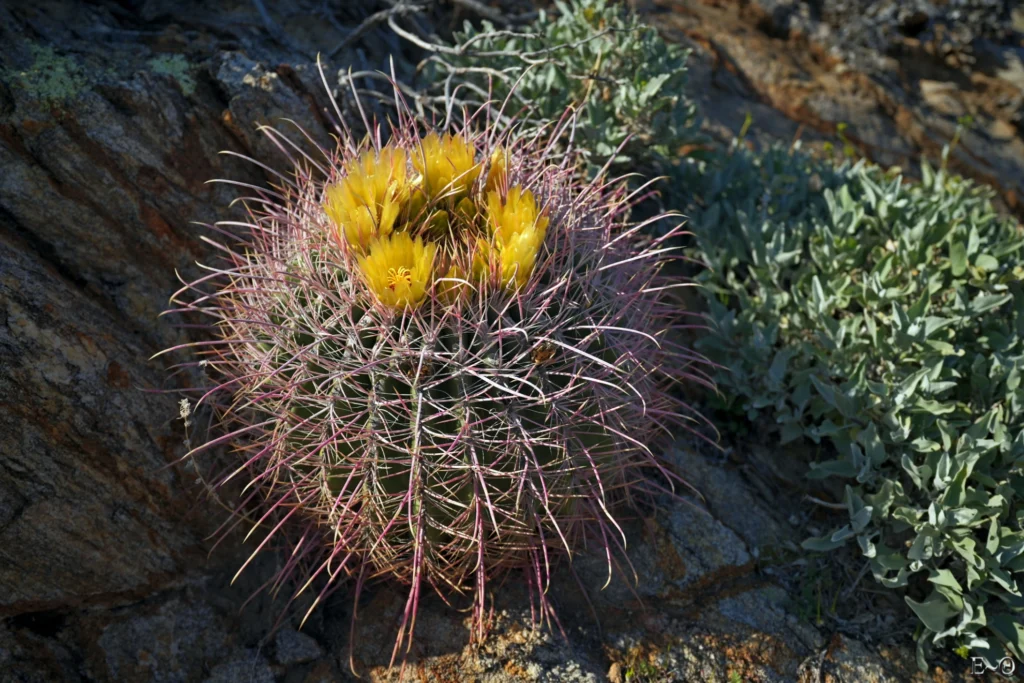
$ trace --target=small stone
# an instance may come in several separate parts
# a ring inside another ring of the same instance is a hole
[[[276,651],[275,661],[283,665],[288,665],[304,663],[318,659],[323,656],[323,651],[319,644],[312,637],[292,629],[285,629],[278,633],[275,641]]]
[[[253,649],[242,649],[229,659],[213,668],[205,683],[275,683],[275,677],[267,661]]]
[[[923,79],[919,81],[920,93],[925,102],[941,113],[956,117],[964,115],[967,111],[958,97],[959,87],[953,82],[940,82]]]
[[[610,683],[624,683],[624,678],[622,670],[622,665],[617,662],[613,662],[607,674]]]

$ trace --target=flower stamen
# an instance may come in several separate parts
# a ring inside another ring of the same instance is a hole
[[[406,286],[411,285],[412,279],[412,274],[410,270],[403,266],[399,266],[398,268],[392,267],[388,269],[387,278],[387,286],[391,291],[395,291],[396,286],[400,281]]]

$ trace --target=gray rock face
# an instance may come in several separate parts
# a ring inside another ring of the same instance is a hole
[[[270,29],[254,2],[114,2],[80,5],[69,0],[0,3],[0,475],[0,681],[347,681],[349,659],[372,680],[398,680],[401,672],[387,667],[404,594],[400,587],[373,585],[364,596],[356,642],[349,643],[350,594],[342,589],[297,632],[295,622],[275,623],[284,603],[250,595],[272,574],[279,559],[267,553],[233,585],[230,577],[253,546],[231,537],[211,554],[210,536],[225,518],[223,510],[203,495],[194,471],[178,463],[186,434],[173,397],[147,390],[189,385],[195,378],[167,375],[178,355],[148,360],[155,352],[186,342],[193,332],[158,317],[177,285],[175,270],[193,277],[209,250],[190,221],[210,223],[233,215],[227,207],[236,191],[207,181],[218,177],[262,184],[263,173],[220,150],[281,162],[254,126],[287,116],[326,142],[329,120],[313,56],[342,40],[336,21],[352,28],[379,3],[269,2]],[[627,524],[635,581],[616,578],[604,591],[607,569],[602,558],[582,554],[560,572],[550,592],[565,630],[533,628],[524,581],[514,575],[495,587],[494,634],[479,649],[469,649],[465,614],[429,596],[420,615],[405,680],[560,681],[644,680],[670,681],[911,680],[914,658],[898,648],[885,658],[863,643],[830,635],[795,616],[786,588],[758,567],[762,545],[799,541],[801,531],[788,522],[794,508],[780,505],[731,464],[682,447],[673,457],[678,467],[705,497],[703,501],[665,500]],[[760,129],[784,138],[795,125],[748,91],[742,80],[719,80],[719,126],[731,126],[736,113],[757,106]],[[326,69],[382,67],[395,42],[370,36],[334,57]],[[398,54],[399,69],[415,62]]]
[[[188,132],[182,124],[187,106],[174,84],[137,76],[99,93],[100,84],[62,92],[65,99],[48,103],[19,76],[57,68],[31,48],[4,35],[8,60],[34,60],[23,66],[4,66],[14,107],[1,123],[0,171],[3,325],[0,329],[0,394],[3,398],[0,479],[4,502],[0,530],[0,614],[138,598],[173,582],[201,552],[200,540],[209,528],[207,520],[190,518],[181,470],[168,466],[180,455],[181,427],[173,425],[173,400],[138,391],[163,383],[162,368],[145,361],[163,345],[177,341],[173,330],[155,319],[173,285],[173,268],[185,266],[194,255],[192,238],[177,216],[193,214],[203,199],[213,197],[196,176],[185,178],[163,155],[170,145],[193,146],[199,159],[212,158],[217,147],[232,144],[211,121],[194,116]],[[212,167],[195,165],[188,172],[205,175]],[[160,122],[161,129],[138,125],[149,118]]]
[[[838,158],[848,144],[854,153],[884,166],[898,166],[913,178],[923,157],[937,164],[943,146],[951,141],[963,114],[973,117],[948,160],[950,170],[996,188],[1005,209],[1024,217],[1024,146],[1022,108],[1020,23],[1016,24],[1017,38],[1000,43],[979,38],[970,44],[970,51],[951,50],[945,40],[931,32],[912,37],[891,29],[898,40],[894,49],[885,52],[863,47],[851,54],[827,22],[808,9],[813,3],[791,0],[730,0],[702,3],[665,0],[655,23],[667,36],[692,43],[697,49],[691,60],[691,87],[707,117],[708,131],[727,142],[742,128],[748,112],[754,120],[748,140],[762,143],[774,140],[800,141],[804,149]],[[850,2],[847,7],[862,7],[872,2]],[[880,2],[895,8],[910,3]],[[865,21],[882,20],[865,15]]]
[[[324,103],[313,64],[294,68],[258,64],[237,50],[218,49],[210,32],[235,30],[246,15],[207,17],[194,6],[201,30],[184,32],[167,17],[159,30],[129,30],[115,3],[86,9],[69,25],[70,2],[0,5],[0,37],[4,45],[0,72],[0,286],[0,402],[0,615],[135,600],[179,584],[192,567],[205,563],[206,538],[221,522],[213,506],[195,507],[194,475],[178,464],[186,434],[173,398],[152,391],[169,385],[167,370],[175,355],[149,362],[155,352],[188,341],[178,318],[159,318],[177,284],[175,271],[196,275],[195,261],[210,252],[193,221],[209,223],[226,218],[235,189],[207,182],[217,177],[261,184],[262,171],[220,151],[281,161],[255,127],[285,117],[324,135]],[[186,387],[190,378],[176,377],[169,382]]]
[[[267,661],[256,651],[249,649],[240,649],[226,660],[215,666],[206,680],[206,683],[274,683],[276,679]]]
[[[276,653],[274,658],[277,663],[287,666],[288,665],[305,663],[317,660],[324,654],[322,649],[315,639],[310,636],[291,629],[284,629],[279,632],[275,640],[275,647]]]
[[[259,16],[249,2],[211,17],[199,5],[171,4],[194,22],[185,30],[154,3],[145,3],[149,18],[132,16],[115,3],[0,3],[0,355],[0,619],[0,680],[200,680],[226,653],[235,629],[223,620],[245,599],[213,608],[210,597],[183,599],[180,592],[236,561],[231,551],[208,560],[209,536],[223,522],[223,510],[200,497],[194,473],[179,464],[186,435],[173,398],[151,390],[188,384],[189,377],[167,378],[174,355],[150,362],[153,353],[188,340],[187,333],[160,315],[177,285],[175,270],[195,275],[195,261],[209,254],[193,222],[226,219],[234,190],[206,181],[220,176],[261,184],[263,173],[220,151],[267,156],[254,125],[284,114],[323,135],[323,98],[306,89],[314,71],[277,66],[291,60],[289,52],[248,29]],[[275,59],[257,65],[240,50],[252,34],[253,52]],[[133,22],[154,21],[140,29]]]

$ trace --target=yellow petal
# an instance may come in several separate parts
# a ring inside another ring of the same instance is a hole
[[[503,190],[507,183],[506,172],[508,161],[508,157],[507,152],[504,148],[499,146],[494,151],[491,156],[488,172],[485,183],[485,192],[498,191]]]
[[[413,166],[422,176],[424,189],[430,198],[453,196],[457,200],[467,195],[470,188],[480,175],[481,167],[475,161],[475,147],[467,138],[445,134],[442,138],[433,132],[421,140],[420,149],[412,157]]]
[[[433,265],[437,246],[432,243],[425,243],[421,237],[412,238],[408,233],[394,233],[390,236],[379,238],[370,243],[367,255],[358,258],[358,263],[366,286],[382,304],[396,310],[416,307],[423,301],[433,279]]]
[[[326,189],[324,206],[325,212],[346,243],[363,253],[373,239],[388,236],[398,223],[407,204],[411,190],[407,172],[407,158],[405,150],[386,147],[377,152],[370,150],[351,160],[344,166],[345,174],[339,182]]]
[[[531,192],[516,186],[508,190],[507,196],[503,202],[498,192],[492,190],[487,197],[488,221],[499,257],[502,285],[510,287],[523,287],[534,271],[538,252],[544,241],[549,221],[547,216],[538,214],[535,198]]]

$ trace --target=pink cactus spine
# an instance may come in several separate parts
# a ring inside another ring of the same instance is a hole
[[[383,305],[412,274],[401,267],[386,271],[391,294],[372,289],[363,252],[325,212],[329,188],[337,187],[367,150],[405,150],[411,192],[424,194],[425,173],[417,181],[413,155],[425,156],[424,126],[402,110],[385,146],[380,131],[356,145],[336,104],[339,144],[314,157],[275,129],[263,129],[289,161],[270,189],[240,184],[248,220],[211,225],[222,262],[173,296],[174,312],[206,318],[210,338],[170,350],[193,350],[213,385],[202,388],[197,403],[209,407],[220,435],[192,449],[187,458],[217,445],[232,444],[239,464],[212,482],[215,489],[244,476],[244,492],[231,528],[244,522],[263,538],[241,570],[272,544],[287,549],[287,562],[267,588],[293,587],[292,600],[310,591],[315,597],[306,617],[344,578],[354,578],[357,598],[367,581],[386,576],[409,588],[392,659],[408,652],[423,589],[471,598],[473,639],[483,638],[487,581],[508,570],[523,570],[543,620],[553,615],[545,594],[557,558],[572,556],[585,542],[606,556],[610,577],[627,541],[613,511],[638,495],[671,489],[678,478],[658,457],[674,429],[700,416],[677,397],[676,384],[707,381],[701,359],[676,341],[681,311],[666,294],[684,284],[661,273],[680,229],[644,239],[643,225],[626,225],[627,209],[638,193],[627,195],[621,182],[580,182],[567,155],[555,156],[556,129],[548,138],[473,134],[473,120],[460,132],[472,144],[474,182],[463,191],[477,214],[459,213],[457,178],[429,197],[394,230],[430,239],[445,209],[448,235],[439,238],[433,268],[447,261],[463,271],[433,272],[427,294],[413,306]],[[512,187],[531,192],[547,225],[532,271],[520,286],[502,282],[501,261],[470,276],[473,233],[487,241],[487,184],[507,201]],[[492,153],[502,141],[507,152],[505,175],[491,173]]]

